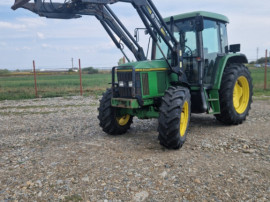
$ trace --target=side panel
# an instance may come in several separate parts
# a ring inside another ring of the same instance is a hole
[[[148,72],[141,72],[141,78],[142,94],[142,98],[145,99],[163,96],[165,91],[169,86],[168,72],[166,71],[150,71]]]

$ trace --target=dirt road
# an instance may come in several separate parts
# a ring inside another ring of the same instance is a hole
[[[98,126],[97,113],[98,100],[94,98],[87,98],[74,97],[70,98],[61,98],[15,101],[0,101],[0,201],[45,201],[49,200],[54,201],[170,201],[270,201],[270,100],[262,101],[254,101],[248,120],[242,125],[229,127],[221,124],[211,115],[192,115],[187,141],[181,150],[175,151],[164,149],[157,140],[157,120],[141,120],[135,119],[131,129],[128,133],[122,136],[114,137],[104,134]]]

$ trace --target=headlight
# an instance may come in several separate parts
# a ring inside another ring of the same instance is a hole
[[[133,87],[133,83],[134,82],[130,81],[129,80],[128,85],[131,89]]]
[[[119,81],[119,87],[124,87],[124,82],[123,81]]]

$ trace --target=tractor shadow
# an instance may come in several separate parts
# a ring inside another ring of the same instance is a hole
[[[192,129],[192,127],[211,128],[222,128],[227,127],[227,126],[216,119],[213,115],[203,114],[191,114],[190,123],[189,125],[189,129]]]
[[[139,146],[143,150],[153,150],[172,151],[165,148],[159,144],[158,135],[158,119],[140,120],[135,117],[134,122],[131,126],[130,130],[125,134],[117,137],[117,140],[119,137],[121,142],[129,142],[131,149],[136,147],[135,151]],[[199,135],[201,130],[205,131],[220,129],[227,127],[229,127],[217,121],[215,117],[211,115],[201,114],[192,114],[189,127],[188,132],[195,135]]]

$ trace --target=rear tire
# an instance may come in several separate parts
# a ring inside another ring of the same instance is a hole
[[[116,113],[118,109],[111,106],[112,90],[108,89],[103,95],[102,99],[100,101],[100,106],[98,109],[99,113],[98,118],[100,122],[99,124],[103,130],[105,132],[110,135],[120,135],[126,133],[129,128],[130,130],[130,125],[132,124],[133,116],[126,114],[128,115],[120,116]]]
[[[165,93],[164,97],[162,99],[162,103],[160,109],[159,126],[158,128],[160,144],[170,149],[180,149],[183,145],[186,140],[187,130],[189,125],[191,109],[190,94],[189,89],[182,87],[170,87]]]
[[[240,124],[245,121],[251,107],[253,91],[252,80],[250,73],[247,67],[242,64],[232,64],[225,68],[222,79],[221,87],[219,91],[220,100],[221,114],[215,115],[217,119],[223,123],[230,125],[235,125]]]

